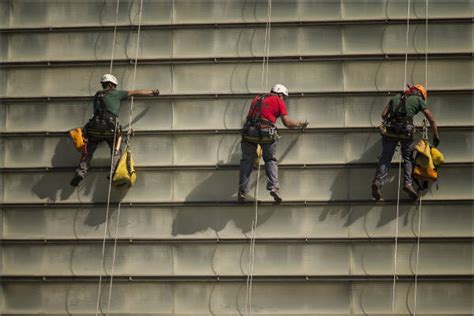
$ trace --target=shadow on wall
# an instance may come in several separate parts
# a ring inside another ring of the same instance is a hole
[[[235,212],[223,212],[216,208],[210,208],[204,211],[196,212],[191,209],[179,209],[173,221],[172,236],[183,235],[190,235],[210,229],[216,232],[222,231],[228,224],[232,222],[245,233],[250,232],[254,218],[254,202],[239,205]],[[185,199],[186,202],[194,202],[202,200],[202,196],[209,196],[209,192],[210,188],[216,187],[215,183],[222,183],[223,180],[219,171],[214,171],[210,177],[209,177],[191,191]],[[223,201],[236,200],[236,196],[238,184],[238,172],[235,179],[230,179],[234,185],[222,185],[219,189],[219,196],[214,199],[216,201]],[[273,214],[279,206],[275,205],[272,207],[267,207],[259,211],[257,221],[259,226],[264,224]],[[227,162],[220,161],[219,164],[228,163],[238,163],[241,157],[240,140],[234,144]],[[297,142],[299,138],[298,137],[289,145],[288,149],[279,156],[279,161],[282,161],[291,150]],[[249,192],[253,192],[256,184],[254,180],[249,186]],[[265,180],[264,170],[262,167],[260,181]],[[255,170],[252,176],[256,176]]]
[[[70,181],[74,175],[74,171],[65,173],[53,172],[46,172],[38,182],[32,188],[33,192],[42,200],[46,199],[48,203],[68,201],[75,192],[79,203],[86,202],[81,200],[88,196],[87,202],[98,203],[106,203],[107,201],[109,180],[106,178],[108,173],[102,172],[89,172],[85,180],[76,188],[70,185]],[[55,149],[51,162],[52,167],[64,167],[65,161],[79,163],[80,157],[69,142],[67,138],[63,138],[59,142]],[[98,226],[105,222],[106,214],[106,207],[91,210],[83,223],[88,226]],[[122,201],[127,193],[128,189],[118,189],[112,188],[110,200],[111,202],[109,214],[109,218],[117,208],[119,202]],[[100,160],[97,159],[92,162],[98,164]],[[99,146],[107,146],[105,142]]]
[[[344,226],[347,227],[351,225],[361,218],[366,216],[376,205],[375,203],[372,205],[365,205],[365,209],[359,208],[355,209],[351,207],[343,209],[335,209],[331,207],[325,207],[319,219],[323,221],[329,216],[339,216],[346,219]],[[377,142],[365,149],[363,154],[359,159],[350,161],[350,163],[365,163],[375,158],[379,158],[382,151],[382,139],[380,138]],[[381,207],[381,213],[379,221],[377,223],[377,227],[383,226],[396,219],[396,212],[394,212],[395,205],[386,205]],[[336,200],[341,194],[337,191],[346,186],[349,181],[348,181],[346,173],[340,172],[331,186],[331,200]],[[408,217],[411,207],[401,207],[400,209],[399,216],[404,216],[403,224],[407,225],[409,221]],[[361,186],[366,187],[367,196],[371,196],[371,187],[372,178],[362,179]],[[397,180],[397,168],[391,168],[389,178]],[[382,195],[387,194],[389,189],[387,184],[382,190]],[[401,200],[407,200],[402,191]],[[414,144],[419,139],[420,138],[415,138]],[[373,172],[375,175],[376,170],[374,166]],[[397,147],[397,151],[399,151],[401,147]],[[397,157],[397,152],[393,155]]]

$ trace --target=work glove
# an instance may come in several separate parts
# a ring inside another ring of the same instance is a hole
[[[303,132],[304,128],[305,130],[309,124],[309,123],[306,119],[304,122],[300,122],[299,125],[299,127]]]
[[[151,90],[153,91],[153,96],[158,96],[160,93],[159,89],[155,89]]]
[[[440,138],[437,136],[435,136],[433,140],[433,146],[436,147],[438,146],[440,142]]]

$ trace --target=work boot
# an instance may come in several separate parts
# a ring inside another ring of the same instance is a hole
[[[372,189],[372,196],[375,201],[379,201],[381,199],[381,195],[380,186],[375,182],[373,182],[371,187]]]
[[[278,189],[272,189],[270,192],[270,194],[274,199],[276,203],[280,203],[282,200],[282,198],[281,197]]]
[[[243,192],[238,192],[237,196],[238,200],[238,202],[245,202],[245,193]]]
[[[413,188],[412,184],[405,184],[403,189],[409,196],[412,200],[416,200],[418,199],[418,195],[414,188]]]
[[[81,175],[77,174],[76,174],[74,178],[71,180],[70,185],[74,187],[77,187],[82,180],[84,179]]]

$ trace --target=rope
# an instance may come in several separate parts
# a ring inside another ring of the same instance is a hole
[[[119,10],[119,6],[120,0],[117,0],[116,5],[116,12],[114,30],[113,34],[112,47],[111,59],[110,64],[109,73],[112,74],[114,57],[116,40],[117,26]]]
[[[245,314],[248,316],[252,316],[252,299],[253,279],[253,275],[255,256],[255,252],[256,232],[258,221],[258,198],[261,166],[260,168],[260,161],[257,168],[257,176],[254,197],[255,201],[254,205],[255,205],[254,219],[252,223],[249,252],[249,261],[246,282]],[[260,86],[262,93],[268,85],[268,76],[270,48],[271,18],[271,0],[267,0],[267,21],[265,30],[264,49],[264,54],[262,64],[261,87]]]
[[[418,277],[419,254],[420,252],[421,227],[422,223],[422,195],[419,196],[418,217],[417,245],[416,252],[416,262],[415,266],[414,287],[414,296],[413,315],[416,316],[417,304]],[[429,4],[429,0],[426,0],[425,5],[425,89],[428,89],[428,36]],[[423,138],[428,139],[428,132],[426,122],[426,120],[423,120]],[[429,101],[426,95],[425,102]]]
[[[260,88],[262,92],[263,91],[267,89],[268,83],[269,56],[270,52],[270,44],[271,22],[271,13],[272,5],[271,0],[267,0],[267,20],[265,30],[264,46],[263,50],[264,50],[262,65],[261,86]]]
[[[101,259],[100,264],[101,268],[100,270],[98,292],[96,310],[96,316],[97,316],[99,312],[101,291],[102,276],[102,272],[105,253],[105,248],[108,226],[108,221],[110,206],[110,201],[113,172],[113,165],[115,154],[116,141],[117,135],[114,136],[113,149],[111,160],[111,165],[109,177],[109,184],[107,201],[106,216]],[[115,266],[116,253],[118,233],[120,219],[121,203],[119,203],[118,206],[117,221],[114,239],[114,244],[112,262],[112,267],[110,277],[108,300],[106,315],[108,315],[110,310],[111,300],[113,285],[113,278]],[[143,4],[143,0],[140,0],[140,7],[136,51],[133,77],[132,90],[135,89],[137,64],[138,60],[139,44],[141,24]],[[130,135],[132,124],[133,104],[134,99],[132,95],[130,107],[129,124],[129,131],[126,142],[127,147],[130,146]],[[111,62],[110,71],[112,71],[115,42],[117,19],[119,9],[119,0],[117,1],[116,18],[116,22],[115,24],[113,42],[114,40]],[[118,128],[118,120],[116,123],[115,131],[117,132]]]
[[[136,48],[134,66],[134,68],[132,86],[132,90],[136,89],[135,88],[136,82],[136,78],[138,59],[139,49],[139,45],[141,26],[142,17],[143,5],[143,0],[140,0],[139,20],[138,27],[137,35]],[[129,126],[128,140],[129,138],[130,140],[130,135],[132,124],[133,108],[134,102],[134,98],[132,95],[130,105]]]
[[[402,160],[401,151],[400,149],[400,154],[398,176],[397,200],[396,207],[395,237],[394,248],[394,269],[392,291],[392,305],[391,310],[392,316],[395,314],[396,285],[397,275],[397,267],[398,245],[399,225],[400,203],[401,179],[401,166]],[[410,0],[408,0],[407,9],[406,39],[405,59],[404,68],[404,80],[403,84],[402,91],[404,91],[407,83],[407,76],[408,54],[409,37],[410,7]]]
[[[252,296],[253,272],[254,268],[255,248],[256,234],[256,230],[258,222],[258,200],[259,186],[260,172],[261,168],[259,162],[257,170],[257,177],[255,189],[255,201],[254,205],[255,205],[254,219],[252,222],[251,235],[249,251],[249,261],[247,278],[246,285],[246,299],[245,303],[246,309],[245,311],[247,316],[251,316]]]
[[[96,306],[96,311],[95,316],[97,316],[99,312],[101,292],[102,288],[102,271],[104,262],[105,252],[105,247],[107,235],[108,227],[108,222],[110,207],[110,202],[112,183],[113,169],[116,146],[118,125],[118,121],[116,120],[114,137],[111,158],[109,176],[109,180],[106,211],[105,220],[104,234],[102,242],[101,258],[100,263],[100,269],[98,285],[97,301]],[[110,64],[109,73],[112,73],[113,67],[115,48],[116,41],[117,25],[119,10],[119,6],[120,0],[117,0],[116,5],[116,11],[114,28],[112,44],[112,50]]]
[[[96,311],[95,316],[97,316],[99,312],[101,292],[102,286],[102,271],[104,262],[105,252],[105,247],[107,235],[108,228],[108,224],[110,205],[110,201],[112,184],[113,170],[114,160],[116,148],[116,142],[117,138],[118,122],[116,119],[115,131],[111,159],[109,175],[109,182],[108,189],[107,202],[105,220],[104,235],[102,243],[102,250],[100,264],[100,271],[98,285],[98,291],[97,298]]]

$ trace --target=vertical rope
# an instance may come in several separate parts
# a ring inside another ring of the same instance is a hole
[[[403,90],[404,92],[407,82],[407,72],[408,56],[409,36],[409,30],[410,10],[410,4],[411,6],[410,0],[408,0],[407,18],[406,29],[406,44],[405,55],[404,74],[404,79]]]
[[[112,183],[113,169],[115,153],[116,143],[118,137],[117,136],[118,125],[118,121],[116,121],[114,138],[112,151],[111,155],[111,159],[109,175],[109,181],[106,208],[104,234],[102,244],[102,248],[100,264],[100,271],[98,285],[97,302],[96,307],[96,311],[95,316],[97,316],[99,312],[101,292],[102,288],[102,272],[104,263],[105,251],[106,237],[107,239],[108,223],[110,206],[110,202]]]
[[[105,244],[106,234],[108,227],[108,217],[109,211],[111,190],[113,171],[113,166],[114,152],[113,152],[112,157],[109,179],[109,188],[107,201],[106,220],[106,225],[103,242],[101,265],[101,273],[99,277],[99,286],[96,310],[96,316],[98,315],[100,300],[101,289],[102,273],[102,268],[105,252]],[[117,220],[114,241],[114,245],[112,259],[112,264],[109,287],[108,300],[106,315],[109,315],[110,308],[113,285],[113,278],[115,267],[118,232],[120,219],[121,203],[119,203],[118,206]],[[132,87],[133,91],[135,89],[138,58],[141,23],[143,7],[143,0],[140,1],[139,17],[137,37],[135,59],[133,76]],[[133,107],[134,97],[132,96],[130,105],[129,126],[129,132],[127,136],[127,142],[126,140],[127,147],[130,146],[130,133],[132,126]],[[115,130],[118,131],[118,122],[117,120]],[[114,146],[113,150],[115,151],[115,146],[116,136],[114,139]],[[118,3],[116,13],[118,16]],[[114,44],[115,42],[115,33],[114,35]],[[112,62],[111,64],[111,70],[112,68]],[[112,57],[113,59],[113,52]]]
[[[416,252],[416,262],[415,266],[414,287],[414,298],[413,315],[416,316],[417,306],[418,275],[419,260],[420,246],[421,233],[422,217],[422,198],[421,194],[419,198],[418,217],[417,245]],[[425,89],[428,89],[428,36],[429,4],[429,0],[426,0],[425,5]],[[428,139],[428,133],[426,123],[424,119],[423,130],[423,138]],[[425,102],[429,101],[426,95]]]
[[[115,269],[116,254],[117,246],[118,233],[120,220],[121,207],[121,203],[119,203],[118,206],[117,214],[117,218],[115,230],[114,243],[112,258],[112,266],[110,276],[108,299],[106,315],[109,315],[112,293],[113,284],[113,280]]]
[[[400,148],[400,154],[398,176],[397,200],[396,207],[395,237],[394,250],[394,269],[392,291],[392,305],[391,310],[392,316],[395,314],[396,289],[397,271],[398,244],[399,226],[400,202],[401,180],[401,165],[402,161],[401,150],[401,145]],[[410,13],[410,0],[408,0],[407,7],[406,39],[405,59],[404,68],[404,80],[403,84],[402,91],[404,91],[407,84],[407,76],[408,54],[409,37]]]
[[[110,64],[109,73],[112,74],[114,57],[115,50],[116,36],[117,30],[117,26],[119,10],[119,6],[120,0],[117,0],[116,3],[116,11],[114,29],[113,33],[112,48],[111,59]]]
[[[140,34],[141,28],[142,15],[143,7],[143,0],[140,0],[139,18],[137,35],[136,48],[135,54],[134,69],[133,73],[132,90],[134,90],[136,85],[136,78],[137,68],[139,49]],[[132,95],[130,105],[129,126],[129,131],[131,131],[132,125],[133,108],[134,102],[134,98]],[[130,133],[128,137],[129,139],[130,142]]]
[[[259,190],[260,168],[260,163],[258,163],[257,175],[254,198],[255,200],[255,206],[254,219],[252,223],[249,252],[249,262],[246,283],[245,312],[247,316],[252,316],[252,297],[253,279],[253,275],[255,256],[255,252],[256,232],[258,221],[258,196]],[[265,29],[264,48],[264,54],[262,64],[261,86],[260,89],[262,92],[267,88],[268,82],[269,57],[270,51],[271,14],[271,0],[267,0],[267,20]]]

